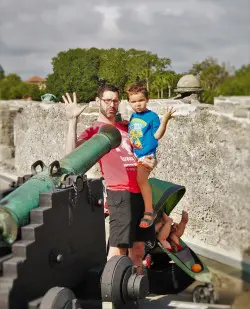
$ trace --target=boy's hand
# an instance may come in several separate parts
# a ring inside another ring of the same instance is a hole
[[[66,93],[64,97],[64,94],[62,97],[65,104],[65,106],[66,116],[68,120],[75,119],[79,118],[78,117],[88,105],[81,107],[77,104],[77,101],[76,94],[74,91],[73,96],[73,102],[69,93]]]
[[[173,109],[173,107],[169,108],[167,108],[167,112],[164,116],[164,119],[167,121],[175,117],[174,116],[173,114],[177,111]]]

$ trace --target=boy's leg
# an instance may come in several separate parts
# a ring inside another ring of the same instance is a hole
[[[171,218],[166,215],[166,217],[164,217],[164,224],[160,230],[157,237],[160,243],[167,249],[172,249],[170,244],[167,240],[167,239],[169,236],[171,229],[171,225],[173,221]]]
[[[120,255],[125,255],[127,254],[127,250],[126,248],[112,247],[111,247],[110,246],[108,255],[107,260],[108,260],[112,257],[117,255],[122,256]]]
[[[185,230],[186,226],[186,225],[188,222],[188,213],[186,211],[182,211],[182,217],[180,223],[176,226],[178,226],[174,234],[178,237],[180,238],[183,234]]]
[[[150,172],[144,169],[143,165],[138,165],[137,170],[137,182],[141,191],[141,193],[143,197],[145,210],[143,211],[148,212],[149,212],[153,215],[152,196],[152,192],[148,179]],[[143,220],[141,220],[140,225],[140,227],[145,228],[149,227],[150,223]],[[143,217],[144,219],[152,221],[154,219],[153,216],[147,215],[144,215]]]

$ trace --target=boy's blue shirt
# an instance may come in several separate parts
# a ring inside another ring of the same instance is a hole
[[[136,156],[140,157],[156,153],[156,149],[158,145],[158,140],[155,139],[154,135],[160,125],[160,120],[158,115],[154,112],[150,110],[146,110],[145,112],[139,113],[136,112],[132,114],[128,127],[128,131],[133,150]]]

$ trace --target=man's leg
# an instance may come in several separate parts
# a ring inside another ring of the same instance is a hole
[[[145,254],[145,242],[148,241],[152,243],[156,242],[155,241],[155,228],[154,224],[151,226],[147,228],[140,228],[139,225],[140,221],[144,214],[144,203],[143,198],[141,194],[131,194],[131,210],[133,222],[133,225],[135,229],[135,233],[133,239],[134,239],[133,246],[129,251],[129,256],[133,262],[136,267],[137,265],[137,273],[142,273],[143,269],[142,266],[143,258]]]
[[[133,246],[130,250],[129,248],[129,256],[131,259],[134,265],[137,266],[137,274],[142,274],[143,272],[143,263],[142,265],[144,255],[145,253],[145,243],[143,242],[134,242]]]
[[[133,235],[134,233],[131,228],[131,223],[132,219],[131,216],[130,193],[127,191],[115,191],[107,190],[107,202],[109,206],[109,213],[110,211],[109,222],[110,234],[109,240],[110,246],[107,259],[109,260],[112,257],[116,255],[120,256],[128,254],[127,253],[128,248],[132,246],[133,240]]]
[[[108,260],[112,257],[118,255],[120,256],[128,254],[127,253],[127,249],[125,248],[111,247],[110,246],[108,255],[107,260]]]

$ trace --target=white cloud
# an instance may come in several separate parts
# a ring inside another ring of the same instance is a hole
[[[139,0],[135,2],[131,0],[124,1],[118,0],[73,0],[69,1],[65,0],[7,0],[0,0],[1,19],[0,24],[0,63],[6,72],[16,72],[24,78],[36,74],[44,76],[51,72],[51,60],[58,52],[72,48],[87,48],[91,47],[104,48],[116,47],[146,49],[165,57],[172,58],[173,68],[179,71],[187,71],[194,62],[204,60],[208,55],[237,67],[250,62],[250,0],[184,0]]]
[[[110,39],[111,38],[115,39],[117,37],[122,35],[122,33],[120,33],[119,29],[117,26],[117,20],[120,16],[119,10],[118,7],[114,6],[108,6],[98,5],[93,9],[98,12],[99,12],[103,15],[103,19],[102,28],[100,32],[100,35]]]

